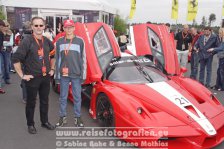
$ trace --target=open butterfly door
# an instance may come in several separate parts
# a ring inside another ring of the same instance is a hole
[[[102,76],[109,64],[111,60],[115,57],[120,56],[120,51],[114,34],[111,28],[107,25],[99,22],[100,23],[88,23],[84,24],[80,23],[76,23],[75,28],[75,34],[83,39],[85,43],[85,47],[87,62],[87,78],[85,82],[85,84],[87,84],[98,81]]]
[[[134,34],[132,36],[134,39],[134,43],[136,51],[136,55],[138,56],[151,55],[155,64],[166,73],[170,75],[176,75],[180,74],[180,69],[179,67],[178,58],[176,53],[176,49],[174,45],[174,41],[167,29],[168,28],[164,25],[146,24],[142,24],[138,25],[134,25],[132,28],[133,31],[130,31]]]

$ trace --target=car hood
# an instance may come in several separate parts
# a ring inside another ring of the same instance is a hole
[[[175,118],[185,124],[190,125],[198,125],[202,127],[207,133],[211,135],[215,133],[215,129],[209,121],[209,119],[214,117],[222,112],[217,106],[217,105],[210,102],[206,102],[200,103],[188,92],[171,80],[167,81],[161,82],[142,84],[122,84],[118,83],[116,86],[121,88],[141,102],[144,107],[151,113],[158,117],[158,121],[161,115],[166,116],[168,115]]]

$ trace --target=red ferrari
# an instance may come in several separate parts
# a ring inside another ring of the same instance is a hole
[[[90,102],[89,112],[92,118],[97,120],[106,127],[114,127],[115,130],[125,131],[130,130],[128,134],[118,136],[122,139],[140,148],[173,148],[177,149],[182,148],[211,148],[216,146],[224,140],[224,107],[209,90],[202,85],[192,79],[183,77],[183,74],[187,69],[180,69],[179,66],[175,49],[165,26],[161,25],[146,24],[136,25],[131,28],[132,48],[136,50],[136,56],[129,54],[121,53],[112,29],[108,25],[101,23],[92,23],[84,24],[76,23],[76,34],[84,39],[87,58],[87,79],[82,87],[83,98],[88,98]],[[55,84],[53,80],[53,87],[58,92],[60,85]],[[72,93],[69,90],[69,99],[73,101]],[[140,134],[132,132],[142,132]]]

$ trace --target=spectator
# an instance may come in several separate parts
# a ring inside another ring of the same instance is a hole
[[[190,78],[195,79],[196,81],[197,77],[198,69],[199,61],[198,56],[198,52],[194,47],[194,46],[198,39],[200,35],[200,34],[197,33],[197,28],[196,30],[193,26],[191,29],[191,35],[193,40],[192,41],[191,45],[189,47],[189,51],[191,55],[191,61],[190,59],[191,67],[191,71]]]
[[[64,31],[63,28],[63,26],[61,22],[59,22],[56,29],[56,35]]]
[[[54,58],[49,59],[49,54],[54,48],[54,46],[50,40],[42,36],[45,25],[45,21],[40,17],[34,17],[31,22],[31,26],[33,31],[33,35],[27,35],[21,42],[16,52],[13,56],[13,60],[15,68],[19,76],[24,80],[25,80],[25,84],[27,92],[26,115],[28,130],[29,134],[36,134],[37,131],[34,125],[34,115],[36,100],[37,92],[39,92],[40,106],[40,112],[41,126],[49,130],[53,130],[54,126],[49,123],[48,118],[48,109],[49,97],[48,99],[50,88],[50,78],[54,73]],[[21,64],[22,63],[24,67],[24,71],[22,71]]]
[[[217,36],[211,33],[211,28],[209,27],[205,27],[204,30],[204,34],[200,36],[198,40],[195,45],[196,50],[199,51],[198,53],[200,64],[199,81],[204,85],[207,87],[210,87],[211,80],[212,64],[213,58],[213,54],[209,53],[207,50],[211,48],[214,48],[218,46],[218,43]],[[206,83],[204,83],[205,69],[205,67],[207,72],[206,79]]]
[[[60,38],[56,43],[56,71],[55,76],[56,74],[56,80],[60,80],[60,106],[59,117],[60,115],[59,121],[56,125],[57,127],[62,126],[67,123],[67,115],[66,111],[67,103],[67,99],[69,87],[70,82],[71,82],[73,98],[74,100],[74,114],[75,126],[81,127],[85,127],[81,119],[81,83],[85,81],[86,75],[86,57],[85,52],[84,41],[79,37],[74,34],[75,26],[73,20],[65,20],[64,22],[64,26],[65,36]]]
[[[15,36],[14,41],[15,39],[14,45],[17,46],[18,46],[21,38],[21,35],[22,29],[18,30],[17,29]]]
[[[44,34],[42,34],[50,40],[53,41],[54,37],[55,37],[54,33],[52,29],[48,24],[45,30],[44,29]]]
[[[118,43],[121,51],[123,52],[127,49],[127,45],[128,41],[127,37],[124,33],[120,33],[122,34],[118,37]]]
[[[19,44],[23,39],[28,37],[29,38],[32,33],[31,23],[32,22],[28,21],[24,23],[23,26],[23,30],[19,32],[21,33],[20,38]],[[25,80],[22,79],[21,82],[20,87],[21,85],[22,91],[22,99],[23,103],[26,103],[27,101],[27,92],[25,84]],[[24,73],[24,67],[22,64],[22,70]]]
[[[176,45],[177,53],[179,62],[182,67],[186,67],[188,60],[188,51],[189,53],[188,49],[190,44],[191,44],[192,40],[192,38],[188,32],[189,28],[188,25],[184,25],[183,28],[182,32],[178,32],[175,37]]]
[[[0,94],[4,94],[5,92],[2,88],[2,69],[3,61],[3,57],[1,52],[3,48],[3,44],[4,36],[3,31],[2,33],[4,26],[5,28],[5,24],[1,19],[0,21]]]
[[[10,74],[9,74],[11,66],[11,56],[12,48],[14,43],[14,39],[13,39],[14,37],[12,31],[10,30],[10,26],[8,22],[5,22],[5,27],[3,29],[4,39],[3,46],[3,50],[1,51],[3,58],[3,78],[6,84],[10,84]]]
[[[169,33],[170,37],[170,38],[174,46],[175,47],[176,47],[174,37],[175,39],[174,35],[175,36],[173,31],[171,31],[171,25],[168,23],[164,24],[167,26],[168,31],[170,34]]]
[[[217,74],[216,85],[211,88],[219,91],[224,91],[224,28],[220,28],[219,31],[219,36],[220,46],[217,48],[212,48],[207,51],[210,52],[214,51],[216,53],[218,52],[217,56],[219,60],[218,65]]]

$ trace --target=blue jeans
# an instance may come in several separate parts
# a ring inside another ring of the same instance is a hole
[[[0,89],[2,86],[2,74],[3,62],[3,58],[1,52],[0,55]]]
[[[66,111],[67,105],[67,100],[69,89],[69,84],[71,81],[72,93],[74,101],[73,103],[74,103],[73,109],[75,118],[76,117],[80,117],[81,115],[81,79],[79,78],[75,78],[65,77],[61,76],[60,81],[60,109],[59,113],[60,117],[66,116],[67,115]]]
[[[203,85],[210,86],[211,80],[212,66],[213,56],[208,57],[210,58],[205,59],[201,59],[200,62],[200,69],[199,80]],[[204,84],[205,69],[205,67],[207,72],[206,77],[206,84]]]
[[[3,79],[6,81],[4,82],[9,81],[10,77],[9,71],[10,65],[10,61],[11,53],[8,51],[1,51],[1,53],[3,57],[3,70],[2,68]]]
[[[190,78],[195,79],[196,81],[197,77],[198,69],[199,62],[198,53],[196,52],[192,52],[191,59],[190,64],[191,62],[191,71]]]
[[[217,71],[216,85],[215,85],[217,89],[221,88],[223,91],[224,87],[224,58],[220,58],[222,59],[219,59],[219,63]]]

